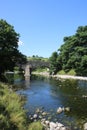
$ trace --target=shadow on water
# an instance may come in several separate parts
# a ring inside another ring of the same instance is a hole
[[[87,108],[86,110],[87,106],[87,81],[79,80],[68,79],[64,80],[65,79],[61,80],[51,80],[51,84],[55,85],[54,86],[53,91],[54,89],[54,93],[56,93],[60,92],[61,96],[61,99],[60,99],[62,103],[62,105],[66,107],[69,106],[70,108],[70,112],[68,113],[64,113],[68,116],[71,117],[76,120],[77,123],[80,124],[84,124],[84,122],[87,122]]]

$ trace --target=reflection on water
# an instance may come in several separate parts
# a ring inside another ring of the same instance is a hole
[[[26,78],[24,78],[26,79],[18,82],[15,82],[15,84],[22,86],[24,87],[16,92],[23,95],[25,95],[27,100],[25,106],[24,106],[28,111],[28,115],[29,113],[33,113],[35,112],[37,108],[43,108],[45,112],[46,111],[50,113],[51,117],[50,119],[53,121],[60,121],[63,123],[68,124],[74,126],[78,124],[79,126],[80,127],[80,125],[84,124],[84,122],[87,122],[87,81],[75,80],[72,79],[68,80],[70,79],[63,80],[65,79],[59,80],[57,80],[40,77],[33,77],[33,80],[31,77],[31,82],[30,84],[30,79]],[[58,115],[56,112],[58,107],[70,107],[70,112],[64,112]],[[80,130],[81,129],[79,127],[78,130]],[[73,128],[74,130],[76,129],[74,128]]]
[[[25,76],[25,84],[26,88],[30,86],[30,76]]]

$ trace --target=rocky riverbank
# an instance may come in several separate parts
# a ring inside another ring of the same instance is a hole
[[[83,125],[83,127],[82,125],[80,129],[76,126],[62,124],[61,122],[57,120],[55,121],[52,120],[51,117],[50,113],[49,113],[45,111],[44,112],[44,108],[37,108],[35,112],[31,115],[29,113],[29,121],[31,122],[35,122],[40,121],[43,126],[44,126],[44,130],[87,130],[87,124],[85,121]],[[69,107],[58,107],[56,111],[56,113],[57,115],[62,113],[63,112],[67,112],[67,113],[71,111]]]
[[[32,115],[29,115],[29,120],[30,118],[31,122],[34,122],[40,120],[41,124],[43,125],[45,130],[70,130],[72,129],[68,126],[66,126],[59,122],[58,121],[54,122],[50,120],[50,115],[49,117],[49,121],[48,119],[46,119],[47,114],[48,115],[50,114],[48,112],[44,111],[41,109],[37,108],[36,112]],[[57,110],[57,114],[59,114],[63,112],[64,111],[69,111],[71,110],[67,107],[68,108],[62,108],[60,106]]]

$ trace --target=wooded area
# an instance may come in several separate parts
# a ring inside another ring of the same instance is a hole
[[[62,41],[64,41],[63,45],[59,48],[57,52],[53,52],[50,58],[50,65],[51,63],[50,68],[51,72],[57,73],[58,71],[63,70],[66,72],[70,71],[72,68],[76,73],[76,75],[83,76],[87,76],[87,26],[82,26],[78,27],[78,28],[75,34],[71,36],[65,37],[64,36],[64,40]]]

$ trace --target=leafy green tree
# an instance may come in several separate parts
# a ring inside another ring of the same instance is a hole
[[[60,60],[58,57],[58,53],[57,52],[53,52],[50,58],[49,57],[50,67],[50,74],[56,74],[58,70],[60,70],[61,67]]]
[[[15,32],[14,27],[7,23],[5,20],[1,19],[0,22],[0,75],[6,71],[6,70],[10,70],[12,71],[15,65],[18,64],[25,63],[26,61],[26,56],[22,54],[20,53],[22,52],[19,52],[18,48],[19,34]]]
[[[62,69],[66,71],[67,73],[70,69],[74,69],[76,71],[77,75],[87,75],[87,74],[86,70],[87,71],[86,67],[87,61],[87,26],[82,26],[78,27],[78,28],[75,34],[75,35],[67,37],[64,38],[64,43],[60,48],[58,51],[59,51],[59,57],[61,57],[62,67]]]

